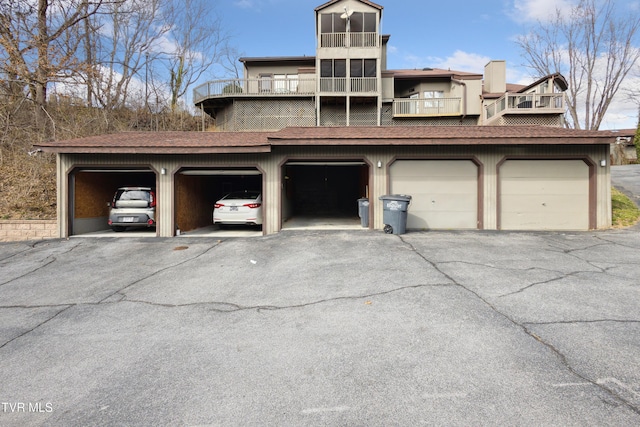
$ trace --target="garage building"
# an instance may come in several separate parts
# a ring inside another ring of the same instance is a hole
[[[59,235],[63,237],[106,228],[107,204],[117,187],[125,185],[155,186],[157,194],[157,236],[166,237],[210,224],[213,202],[225,192],[241,189],[258,189],[263,193],[264,235],[279,232],[288,220],[296,216],[342,216],[357,219],[357,198],[370,198],[370,229],[383,230],[381,195],[397,193],[412,195],[407,230],[476,229],[501,230],[584,230],[610,227],[611,221],[609,146],[615,139],[614,133],[536,126],[394,126],[390,127],[295,127],[272,132],[190,132],[124,133],[39,144],[42,150],[57,153]]]

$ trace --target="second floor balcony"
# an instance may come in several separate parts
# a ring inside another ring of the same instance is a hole
[[[257,97],[262,96],[266,97],[281,96],[313,96],[316,92],[316,77],[303,77],[297,76],[294,78],[281,78],[267,77],[252,79],[234,79],[210,81],[199,86],[194,89],[194,101],[196,104],[207,99],[218,98],[249,97]]]
[[[343,32],[339,33],[324,33],[320,35],[320,48],[328,48],[351,47],[357,48],[368,47],[373,47],[377,48],[381,46],[381,37],[378,33],[364,32]]]
[[[462,109],[462,98],[417,98],[413,99],[402,98],[393,100],[393,117],[424,117],[447,116],[459,116],[463,114]]]
[[[506,114],[564,114],[566,109],[565,98],[564,93],[560,93],[538,94],[533,93],[529,94],[506,94],[496,101],[490,104],[485,107],[485,123],[488,123]]]
[[[210,81],[194,88],[194,103],[198,104],[207,99],[215,99],[245,97],[283,97],[300,96],[304,97],[315,96],[318,92],[316,77],[303,77],[299,76],[295,78],[277,78],[237,79]],[[329,93],[338,95],[355,94],[365,94],[376,96],[379,89],[378,79],[374,77],[352,78],[320,78],[320,93],[325,94]]]

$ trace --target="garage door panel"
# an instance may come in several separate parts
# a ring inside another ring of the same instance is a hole
[[[393,193],[399,193],[394,189],[401,189],[404,191],[400,194],[407,194],[414,195],[419,194],[432,195],[465,194],[470,194],[475,195],[477,192],[477,180],[471,181],[462,179],[446,181],[438,180],[433,180],[433,177],[432,177],[424,179],[432,179],[432,181],[428,182],[416,180],[412,181],[394,180]]]
[[[511,210],[505,209],[505,212],[553,212],[561,214],[566,213],[582,214],[585,209],[582,197],[574,195],[569,197],[562,195],[549,195],[543,198],[533,198],[522,195],[512,197],[513,204],[511,206],[517,208]]]
[[[402,160],[394,163],[395,175],[399,178],[404,176],[427,177],[455,177],[460,176],[461,172],[464,174],[477,172],[477,166],[470,161],[460,161],[456,160],[452,161],[442,160]],[[401,168],[397,166],[401,164]]]
[[[411,195],[412,199],[407,218],[407,229],[474,229],[478,227],[478,168],[473,162],[466,160],[402,160],[394,163],[391,168],[391,192],[397,194],[406,194]]]
[[[583,192],[584,186],[584,180],[575,179],[553,180],[547,180],[541,181],[538,179],[534,182],[524,179],[520,179],[516,180],[510,180],[503,183],[503,194],[522,194],[545,193],[565,194],[569,195]]]
[[[462,229],[469,228],[468,225],[471,222],[477,222],[476,212],[460,212],[453,214],[450,212],[436,212],[432,211],[426,212],[416,211],[412,211],[408,215],[407,221],[414,224],[413,229]]]
[[[509,160],[503,164],[500,170],[500,202],[501,228],[517,230],[543,229],[550,230],[576,230],[589,228],[589,167],[583,160]]]
[[[477,201],[475,195],[471,195],[465,194],[458,197],[452,197],[449,195],[442,195],[438,197],[427,195],[423,197],[412,198],[409,210],[413,211],[442,211],[465,212],[471,212],[476,213],[477,209],[471,208]]]

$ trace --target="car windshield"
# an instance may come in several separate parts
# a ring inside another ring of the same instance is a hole
[[[232,192],[223,198],[227,200],[234,199],[253,199],[251,200],[258,198],[260,194],[260,192],[254,191],[240,191],[236,192]]]
[[[149,191],[143,190],[121,190],[119,195],[117,196],[117,200],[139,200],[150,201]]]

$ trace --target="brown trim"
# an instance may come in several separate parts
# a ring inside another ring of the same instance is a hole
[[[157,194],[159,187],[159,171],[150,164],[121,164],[104,166],[106,165],[86,164],[74,164],[65,171],[67,178],[67,188],[65,192],[65,199],[67,214],[65,219],[66,223],[66,232],[67,236],[60,236],[63,237],[69,237],[73,235],[73,217],[74,211],[71,207],[71,201],[70,197],[71,193],[72,182],[73,180],[73,194],[75,200],[75,172],[82,172],[78,170],[87,168],[100,170],[100,173],[119,170],[124,169],[149,169],[148,173],[153,173],[155,176]],[[156,210],[156,226],[155,237],[159,237],[161,217],[158,210]],[[74,175],[74,179],[72,180],[72,175]]]
[[[390,192],[391,182],[391,174],[390,167],[398,160],[419,160],[434,161],[441,160],[470,161],[477,166],[477,229],[484,230],[484,164],[475,156],[394,156],[386,166],[386,176],[388,177],[386,185],[388,194]]]
[[[237,153],[267,153],[271,152],[271,146],[232,147],[137,147],[124,147],[113,146],[109,147],[42,147],[43,152],[48,152],[62,154],[159,154],[224,154],[228,153],[232,154]]]
[[[481,136],[423,137],[418,136],[381,138],[377,137],[358,137],[350,136],[324,137],[320,136],[316,137],[310,136],[304,137],[268,138],[272,147],[291,146],[308,146],[312,147],[323,146],[382,146],[386,147],[403,146],[484,146],[489,145],[493,146],[550,145],[556,146],[571,145],[611,145],[604,142],[602,137],[578,137],[562,135],[545,137],[533,137],[508,135],[506,136]]]
[[[501,230],[502,213],[501,212],[502,203],[501,190],[502,184],[500,174],[501,166],[509,160],[582,160],[588,167],[589,183],[588,181],[589,191],[589,208],[588,227],[590,230],[597,229],[597,177],[596,164],[589,156],[555,155],[550,157],[540,156],[525,155],[521,156],[504,156],[496,165],[496,229]]]
[[[373,187],[373,165],[369,159],[365,156],[324,156],[320,155],[314,156],[296,156],[285,156],[278,164],[279,175],[278,184],[278,188],[282,190],[284,182],[283,168],[287,162],[293,161],[302,162],[338,162],[361,161],[367,165],[368,169],[368,177],[369,197],[370,201],[369,206],[369,230],[374,230],[374,214],[373,203],[371,203],[371,198]],[[282,205],[282,191],[278,191],[278,214],[279,218],[278,227],[274,232],[280,232],[283,226]]]
[[[192,170],[196,169],[201,170],[219,169],[223,170],[239,168],[255,168],[260,172],[262,179],[262,190],[263,204],[266,199],[265,172],[263,168],[257,164],[253,163],[228,165],[228,163],[224,164],[213,164],[182,164],[175,168],[171,173],[172,198],[171,202],[172,206],[171,213],[171,233],[174,238],[176,235],[176,215],[177,211],[176,202],[177,197],[176,190],[176,175],[185,169]],[[263,213],[262,236],[266,235],[266,225],[268,218],[268,210],[263,208]]]

